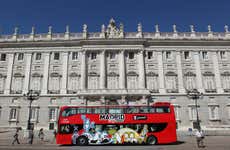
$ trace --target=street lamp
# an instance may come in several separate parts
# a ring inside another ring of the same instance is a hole
[[[200,130],[201,129],[199,117],[198,110],[197,100],[204,95],[202,94],[204,93],[199,92],[197,89],[193,89],[191,90],[187,90],[187,96],[191,99],[195,100],[195,104],[197,119],[197,129]]]
[[[31,130],[32,129],[31,126],[31,121],[30,123],[31,119],[31,106],[33,101],[39,98],[39,93],[35,91],[31,90],[29,90],[26,94],[22,95],[27,98],[28,101],[29,99],[29,115],[27,125],[27,130]]]

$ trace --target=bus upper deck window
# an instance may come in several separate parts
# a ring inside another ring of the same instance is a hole
[[[78,114],[82,114],[86,113],[86,108],[78,108]]]
[[[159,113],[169,113],[170,111],[168,107],[156,107],[156,112]]]
[[[149,107],[140,107],[139,110],[140,113],[148,113],[149,111]]]
[[[76,110],[76,108],[69,108],[65,109],[62,113],[62,116],[65,117],[67,117],[73,115],[77,113]]]
[[[109,113],[123,113],[123,109],[121,108],[109,108]]]
[[[131,107],[127,108],[127,113],[138,113],[139,112],[137,107]]]

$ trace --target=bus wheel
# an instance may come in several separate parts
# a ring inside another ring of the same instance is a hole
[[[88,145],[88,138],[85,136],[79,136],[77,140],[77,144],[80,145]]]
[[[146,143],[147,141],[147,144],[153,145],[157,144],[157,138],[156,137],[151,135],[151,136],[148,137]]]

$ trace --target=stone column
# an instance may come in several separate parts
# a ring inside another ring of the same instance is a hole
[[[157,52],[157,56],[158,66],[158,74],[159,80],[158,78],[159,82],[159,92],[163,94],[166,93],[165,88],[164,74],[163,67],[163,62],[162,51],[158,51],[160,52]]]
[[[81,54],[82,55],[81,60],[82,58],[81,63],[81,89],[84,90],[86,89],[86,51],[82,51]]]
[[[43,53],[44,57],[44,65],[43,70],[44,68],[43,73],[43,81],[42,84],[43,82],[42,87],[41,94],[47,94],[48,86],[49,71],[50,59],[50,53]]]
[[[139,57],[138,56],[139,68],[139,86],[142,90],[143,89],[146,87],[145,84],[145,73],[144,58],[144,54],[143,56],[144,51],[142,50],[141,50],[138,55]]]
[[[68,52],[63,52],[62,55],[62,75],[61,90],[61,94],[66,94],[67,92],[67,82],[68,68]]]
[[[8,60],[7,71],[7,75],[6,79],[5,86],[4,94],[10,94],[11,83],[12,79],[12,74],[14,59],[14,55],[15,54],[11,53],[9,54],[8,55]]]
[[[105,56],[105,50],[101,51],[101,53],[100,58],[101,56],[100,61],[100,89],[105,89],[106,87],[106,71]]]
[[[119,60],[119,73],[120,81],[119,79],[120,83],[119,84],[121,89],[125,89],[126,87],[126,83],[125,68],[125,61],[124,54],[124,50],[121,50],[119,56],[120,60],[119,58],[120,62]]]
[[[212,56],[213,63],[213,67],[215,76],[215,80],[216,84],[217,93],[223,93],[223,89],[221,85],[221,81],[220,74],[219,65],[218,61],[217,52],[213,52],[213,58]]]
[[[196,86],[199,91],[200,92],[204,92],[204,90],[202,82],[202,77],[200,63],[200,53],[198,52],[194,52],[194,60],[196,72]]]
[[[23,93],[27,93],[29,89],[30,79],[31,66],[32,54],[31,53],[27,53],[25,54],[26,58],[25,56],[26,60],[25,71],[25,75],[23,89]]]
[[[179,93],[185,93],[185,89],[183,83],[183,75],[182,70],[181,57],[181,53],[180,52],[176,52],[176,59],[177,67],[178,81],[178,85]]]

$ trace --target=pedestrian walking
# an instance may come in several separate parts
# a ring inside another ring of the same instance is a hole
[[[19,137],[19,129],[17,129],[13,137],[14,139],[12,143],[13,146],[16,141],[18,143],[16,144],[20,144],[18,137]]]
[[[39,131],[38,136],[41,141],[44,141],[44,135],[45,137],[44,132],[42,127]]]
[[[201,130],[197,130],[195,133],[197,144],[198,148],[204,148],[205,146],[204,145],[204,141],[203,141],[205,137],[204,134],[205,133]]]

